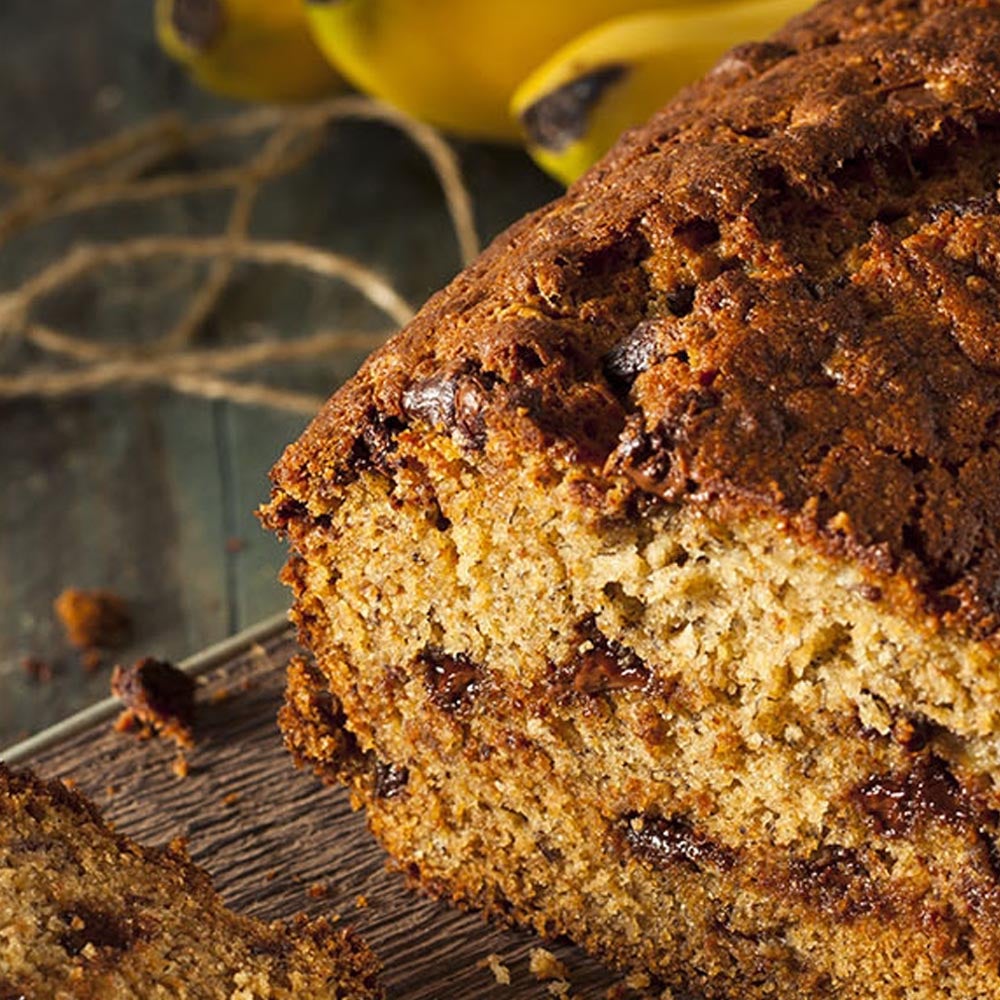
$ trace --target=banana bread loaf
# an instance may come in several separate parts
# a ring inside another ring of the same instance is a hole
[[[622,967],[644,969],[704,997],[983,1000],[1000,996],[1000,226],[1000,3],[951,0],[828,0],[765,42],[743,45],[620,145],[562,198],[509,229],[338,392],[276,466],[265,522],[290,538],[295,621],[317,661],[292,666],[282,724],[295,755],[353,788],[382,844],[428,891],[573,939]]]
[[[0,764],[0,996],[4,998],[107,1000],[287,1000],[304,997],[333,1000],[379,1000],[383,995],[376,982],[375,958],[356,936],[323,920],[268,924],[236,914],[224,908],[205,872],[191,864],[179,848],[150,850],[112,832],[90,802],[58,781],[43,782],[27,773],[13,773]]]

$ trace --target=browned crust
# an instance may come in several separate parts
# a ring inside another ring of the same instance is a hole
[[[997,2],[828,0],[765,43],[743,46],[621,144],[563,198],[516,224],[439,294],[332,399],[274,469],[275,494],[264,519],[277,530],[329,510],[344,484],[365,467],[391,468],[394,434],[409,423],[443,426],[461,446],[499,462],[531,452],[593,481],[605,506],[628,490],[713,508],[716,516],[777,515],[794,535],[824,551],[860,561],[898,609],[958,628],[970,638],[996,640],[1000,625],[1000,377],[1000,208],[994,193],[1000,158],[1000,6]]]

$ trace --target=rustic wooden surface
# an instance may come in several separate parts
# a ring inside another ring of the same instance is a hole
[[[199,693],[195,748],[189,752],[190,774],[181,780],[171,772],[174,745],[115,733],[107,723],[81,734],[38,756],[31,764],[42,775],[68,777],[97,802],[119,830],[152,845],[183,835],[194,860],[208,869],[225,899],[235,908],[265,918],[283,918],[297,912],[336,914],[359,929],[380,957],[391,1000],[479,999],[522,1000],[552,996],[528,969],[528,952],[544,943],[527,932],[503,930],[474,915],[460,913],[407,889],[400,874],[387,869],[385,856],[367,832],[361,815],[352,812],[343,790],[325,787],[306,772],[295,772],[281,745],[274,718],[281,699],[284,665],[294,646],[287,634],[256,647],[207,677]],[[573,998],[600,998],[621,979],[565,942],[545,945],[567,964]],[[511,985],[498,985],[483,960],[495,953],[510,970]]]
[[[184,398],[150,387],[57,402],[0,402],[0,746],[47,725],[107,692],[107,670],[85,677],[52,617],[51,601],[65,586],[109,587],[130,600],[137,620],[133,645],[118,654],[123,661],[144,654],[178,659],[281,608],[287,598],[275,578],[282,549],[258,529],[251,512],[266,495],[266,470],[304,423],[300,417]],[[4,0],[0,5],[0,153],[26,163],[53,156],[171,108],[199,117],[230,112],[236,107],[197,93],[156,49],[150,24],[152,0]],[[393,278],[404,297],[417,304],[454,274],[459,261],[438,186],[422,156],[394,130],[369,123],[332,127],[325,147],[308,167],[268,189],[255,218],[254,234],[311,242],[356,256]],[[283,272],[242,268],[199,343],[232,343],[264,333],[291,337],[323,327],[383,330],[385,319],[350,289]],[[42,318],[96,338],[143,339],[163,331],[199,278],[197,267],[173,265],[111,274],[81,283],[45,308]],[[153,232],[206,233],[220,232],[228,201],[211,195],[140,206],[106,209],[45,225],[0,247],[0,292],[11,287],[79,239],[116,239]],[[466,144],[459,151],[477,207],[479,231],[485,238],[558,191],[519,151]],[[355,370],[361,356],[348,354],[321,363],[246,374],[324,395]],[[37,684],[19,666],[28,654],[55,664],[56,683]],[[20,347],[0,339],[0,370],[32,358]],[[207,151],[171,167],[203,167],[220,153]]]

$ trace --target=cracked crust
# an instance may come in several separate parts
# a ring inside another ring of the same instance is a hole
[[[1000,287],[1000,208],[995,198],[1000,146],[1000,4],[831,0],[789,24],[769,42],[740,47],[621,145],[561,199],[510,228],[338,393],[276,466],[268,524],[293,533],[298,515],[321,516],[335,509],[344,485],[364,469],[391,466],[398,432],[410,425],[446,428],[458,446],[502,465],[512,452],[575,468],[584,501],[610,514],[631,513],[649,497],[698,506],[723,519],[754,513],[778,518],[793,538],[857,562],[895,610],[994,644],[1000,632],[1000,452],[1000,337],[995,316]]]

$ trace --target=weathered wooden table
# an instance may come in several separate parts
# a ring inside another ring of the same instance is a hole
[[[267,494],[266,470],[303,423],[301,416],[183,397],[160,387],[102,391],[69,399],[0,402],[0,747],[107,693],[107,668],[86,676],[52,616],[51,601],[66,586],[111,588],[130,601],[136,619],[133,643],[117,655],[124,661],[146,654],[178,659],[285,606],[286,596],[276,579],[283,551],[257,527],[252,511]],[[196,92],[156,49],[151,26],[152,0],[52,0],[3,0],[0,11],[0,154],[23,163],[54,156],[171,108],[197,118],[230,112],[234,107]],[[420,153],[391,127],[358,123],[331,126],[322,149],[307,167],[269,189],[254,218],[254,235],[303,241],[354,255],[391,278],[404,297],[417,304],[455,272],[459,258],[437,182]],[[283,271],[242,267],[198,340],[204,346],[243,342],[262,333],[294,337],[321,327],[380,331],[386,321],[351,288]],[[193,265],[107,271],[45,305],[44,320],[100,340],[144,340],[160,332],[198,282]],[[103,209],[54,221],[0,246],[0,295],[79,240],[115,240],[150,232],[215,233],[222,229],[227,201],[204,195],[124,208]],[[484,239],[558,190],[517,150],[463,144],[459,149]],[[361,355],[349,352],[314,364],[251,371],[250,376],[325,395],[353,371]],[[26,347],[0,335],[0,372],[37,360]],[[52,662],[56,672],[52,683],[33,682],[20,667],[28,654]],[[195,159],[171,167],[204,167]]]

